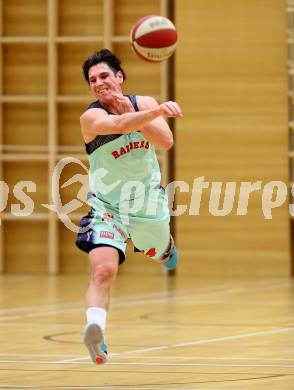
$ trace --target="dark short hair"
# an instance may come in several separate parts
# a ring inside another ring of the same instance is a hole
[[[93,66],[99,63],[106,63],[111,69],[115,74],[119,71],[121,71],[123,76],[123,80],[125,80],[126,76],[122,68],[121,67],[121,61],[116,57],[114,53],[107,49],[103,49],[101,50],[93,53],[90,57],[86,59],[83,65],[83,70],[84,76],[88,84],[89,84],[89,69]]]

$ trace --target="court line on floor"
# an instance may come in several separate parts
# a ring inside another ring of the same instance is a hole
[[[67,357],[74,356],[76,355],[70,354],[50,354],[26,353],[0,353],[0,357],[21,357],[62,357],[60,356]],[[81,355],[82,358],[86,356],[85,355]]]
[[[221,357],[199,356],[176,356],[174,360],[201,360],[206,361],[204,360],[228,361],[233,360],[233,361],[237,360],[242,361],[259,361],[288,362],[294,362],[294,358],[278,358],[256,357],[236,357],[232,356],[228,357],[225,356]],[[0,353],[0,357],[46,357],[50,358],[59,357],[66,357],[75,356],[77,359],[77,356],[72,354],[50,354],[20,353],[19,354],[15,353]],[[170,360],[172,356],[157,356],[151,355],[153,356],[144,355],[144,359],[163,360]],[[128,359],[133,359],[133,356],[123,356],[123,358]],[[89,355],[82,355],[78,358],[89,358]],[[117,356],[110,355],[111,358],[115,358]]]
[[[218,368],[216,367],[241,368],[273,368],[294,369],[294,365],[281,365],[259,364],[248,364],[214,363],[167,363],[159,362],[155,363],[149,362],[108,362],[107,366],[111,365],[114,366],[125,366],[164,367],[211,367]],[[86,365],[93,366],[93,362],[77,362],[65,361],[61,362],[49,361],[27,360],[0,360],[0,364],[9,364],[46,365]]]
[[[21,389],[25,388],[39,390],[53,390],[51,389],[58,390],[76,390],[81,389],[92,390],[90,389],[97,390],[153,390],[161,390],[165,389],[172,390],[193,390],[193,388],[189,387],[180,387],[172,388],[168,386],[164,387],[165,385],[157,387],[151,384],[150,387],[136,387],[127,385],[123,386],[114,386],[116,387],[110,386],[53,386],[55,387],[45,386],[40,388],[40,386],[18,385],[10,385],[0,384],[0,388],[13,389]],[[220,390],[222,389],[210,388],[194,388],[194,390]]]
[[[166,350],[171,348],[188,347],[199,345],[235,340],[246,338],[261,336],[272,334],[284,333],[294,331],[294,327],[288,327],[286,328],[279,328],[271,330],[266,331],[262,331],[237,335],[227,336],[215,338],[206,339],[202,340],[197,340],[189,342],[166,345],[151,347],[140,349],[135,350],[127,351],[123,353],[115,353],[110,355],[110,357],[122,357],[126,355],[130,355],[142,353],[152,351]],[[60,363],[67,362],[73,362],[77,360],[82,360],[77,358],[75,359],[70,359],[59,361]]]

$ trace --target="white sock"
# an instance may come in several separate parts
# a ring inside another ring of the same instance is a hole
[[[91,307],[86,310],[87,323],[89,324],[94,323],[99,325],[104,332],[105,329],[107,313],[104,309],[96,307]]]

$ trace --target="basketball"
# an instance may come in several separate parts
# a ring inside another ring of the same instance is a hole
[[[160,62],[168,59],[175,51],[177,44],[177,32],[173,23],[167,17],[153,15],[149,15],[138,20],[132,27],[130,35],[131,44],[136,54],[143,59],[150,62]]]

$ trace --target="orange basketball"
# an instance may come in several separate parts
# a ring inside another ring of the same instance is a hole
[[[147,61],[154,62],[160,62],[168,59],[175,51],[177,44],[177,32],[175,26],[168,18],[161,16],[149,15],[138,20],[131,29],[130,38],[132,46],[136,54],[141,58]]]

